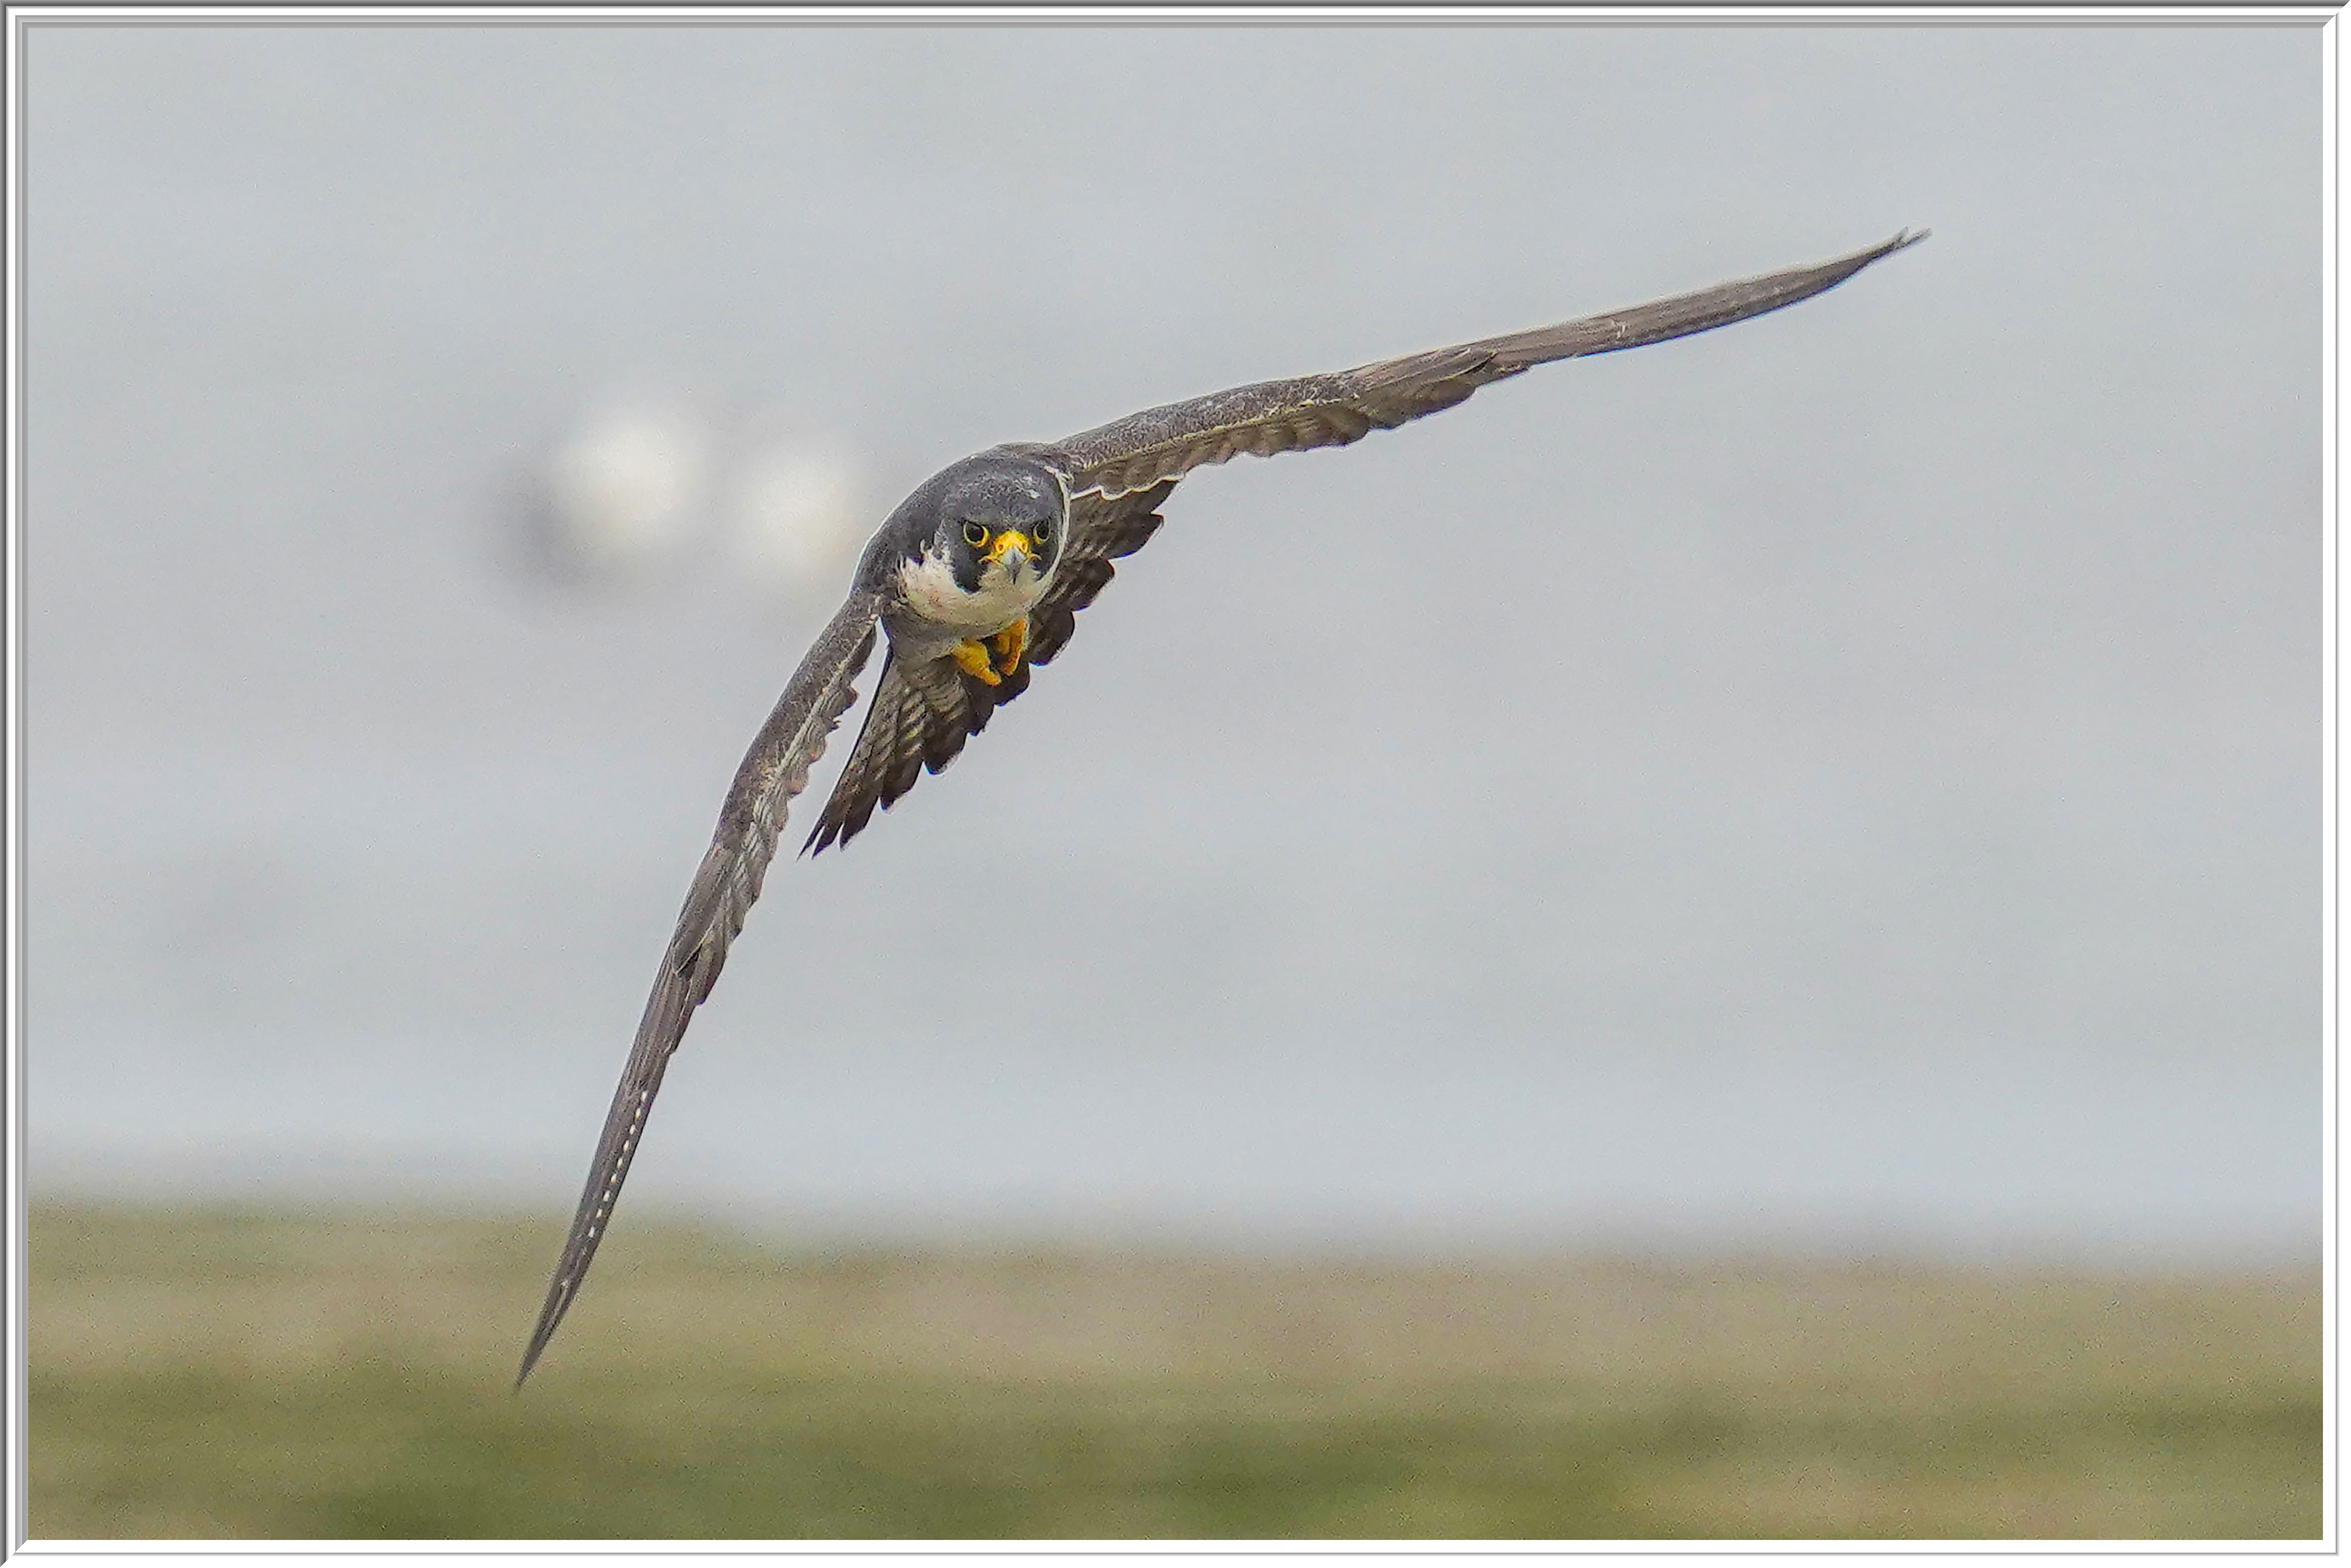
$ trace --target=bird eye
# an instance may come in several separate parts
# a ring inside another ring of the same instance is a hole
[[[1034,538],[1040,547],[1050,544],[1052,537],[1052,526],[1050,521],[1040,521],[1034,528]]]
[[[985,526],[975,521],[967,521],[963,526],[963,537],[968,544],[975,548],[982,547],[987,542],[988,531]]]

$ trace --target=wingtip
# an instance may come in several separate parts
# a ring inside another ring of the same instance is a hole
[[[1915,245],[1930,236],[1931,231],[1924,228],[1914,229],[1907,226],[1888,239],[1822,266],[1819,271],[1831,275],[1837,281],[1842,281],[1893,254]]]
[[[567,1280],[559,1275],[526,1348],[511,1392],[517,1394],[538,1364],[567,1313],[576,1284],[576,1277]]]
[[[534,1341],[528,1345],[523,1357],[510,1391],[514,1395],[519,1395],[540,1357],[551,1334],[534,1335]]]

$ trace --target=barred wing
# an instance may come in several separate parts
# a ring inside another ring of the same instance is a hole
[[[609,1222],[668,1062],[695,1008],[707,997],[761,887],[792,799],[805,789],[810,770],[856,695],[852,684],[871,655],[880,607],[878,596],[860,591],[835,615],[802,662],[739,768],[663,961],[602,1131],[583,1194],[516,1382],[526,1379],[575,1298]]]
[[[1638,347],[1734,323],[1808,298],[1922,237],[1906,231],[1886,243],[1839,259],[1521,333],[1440,349],[1332,374],[1258,383],[1140,413],[1055,444],[1012,444],[998,450],[1042,461],[1063,474],[1071,494],[1067,543],[1046,596],[1030,613],[1027,664],[1000,686],[988,686],[945,658],[919,667],[889,663],[852,754],[802,849],[810,853],[849,841],[914,787],[925,771],[938,773],[985,727],[995,710],[1027,689],[1029,667],[1050,664],[1074,632],[1075,619],[1115,574],[1113,563],[1147,543],[1162,520],[1156,512],[1183,474],[1243,453],[1259,455],[1344,444],[1459,402],[1481,386],[1551,361]]]
[[[1353,443],[1374,429],[1387,429],[1461,402],[1482,386],[1552,361],[1635,348],[1722,327],[1792,305],[1832,287],[1879,259],[1928,236],[1906,230],[1882,244],[1829,262],[1739,281],[1589,318],[1390,360],[1340,372],[1252,384],[1136,413],[1037,450],[1071,474],[1072,491],[1117,497],[1245,453],[1258,455]]]
[[[1029,664],[1047,664],[1058,654],[1074,631],[1076,613],[1090,605],[1115,574],[1113,561],[1134,553],[1148,542],[1164,520],[1156,512],[1176,486],[1173,478],[1113,497],[1098,494],[1081,494],[1072,499],[1067,549],[1047,593],[1030,614]]]
[[[894,646],[886,653],[883,673],[854,747],[802,849],[804,853],[818,853],[836,843],[844,844],[865,828],[876,809],[886,809],[909,791],[924,772],[939,773],[959,754],[968,737],[982,732],[997,706],[1025,691],[1030,677],[1026,664],[995,687],[986,685],[946,656],[918,664],[902,660]]]

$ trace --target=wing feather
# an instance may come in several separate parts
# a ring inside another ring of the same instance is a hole
[[[1347,444],[1366,435],[1451,407],[1483,386],[1552,361],[1626,350],[1719,328],[1797,303],[1835,286],[1876,261],[1928,236],[1907,230],[1879,245],[1825,263],[1731,282],[1620,310],[1373,363],[1347,371],[1255,383],[1139,413],[1034,451],[1069,474],[1073,492],[1117,497],[1235,456]]]
[[[517,1388],[528,1375],[575,1298],[613,1211],[667,1065],[695,1009],[707,997],[760,889],[792,800],[806,788],[809,773],[856,694],[852,683],[872,654],[881,601],[871,593],[858,593],[835,615],[802,662],[739,768],[663,960],[602,1130],[580,1201],[517,1378]]]
[[[1157,511],[1176,484],[1169,478],[1148,488],[1111,498],[1091,493],[1072,499],[1068,545],[1044,597],[1031,612],[1028,662],[1035,666],[1050,663],[1073,634],[1076,613],[1089,606],[1115,574],[1113,560],[1131,555],[1148,542],[1164,520]]]
[[[876,810],[886,810],[911,790],[924,772],[939,773],[959,755],[968,738],[983,731],[997,707],[1027,688],[1026,666],[996,686],[987,685],[946,656],[918,663],[902,660],[893,647],[861,735],[802,850],[814,854],[837,843],[845,844],[867,826]]]

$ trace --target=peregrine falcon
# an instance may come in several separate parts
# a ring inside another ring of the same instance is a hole
[[[1481,387],[1552,361],[1637,348],[1745,320],[1828,290],[1880,258],[1927,236],[1909,231],[1850,256],[1572,321],[1387,360],[1342,372],[1255,383],[1138,413],[1052,444],[1005,444],[952,465],[912,492],[865,546],[847,601],[818,636],[739,767],[664,955],[598,1144],[585,1188],[516,1383],[521,1386],[573,1301],[607,1227],[664,1072],[695,1009],[709,994],[778,848],[789,809],[846,711],[879,633],[887,638],[881,674],[858,739],[802,849],[808,853],[849,841],[928,772],[937,773],[1068,644],[1077,616],[1162,525],[1159,509],[1185,474],[1237,456],[1342,445],[1459,403]]]

